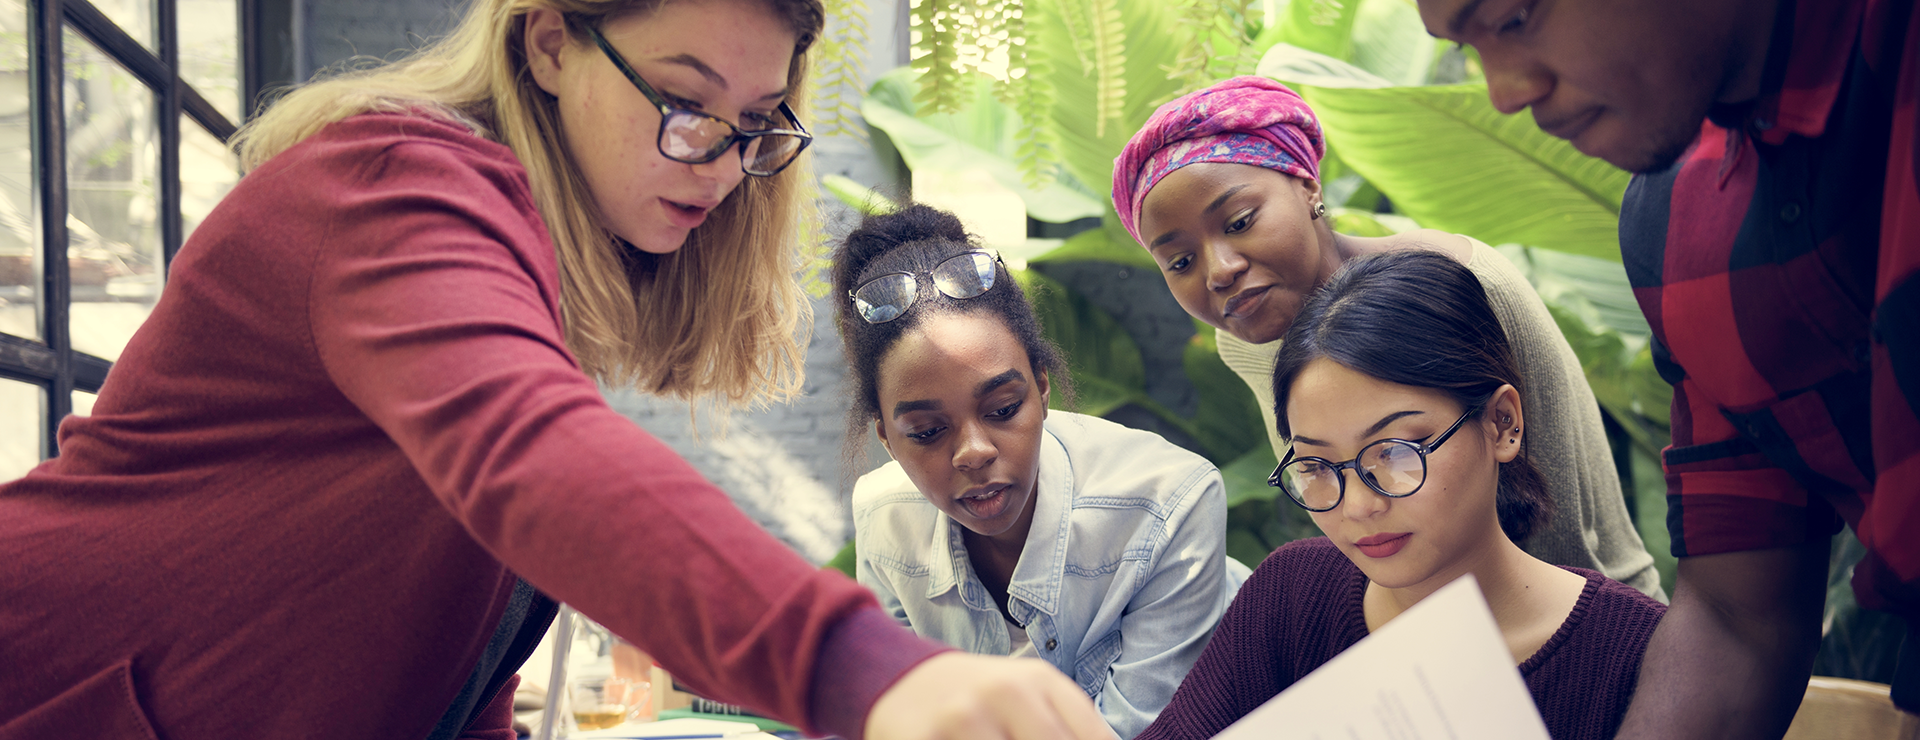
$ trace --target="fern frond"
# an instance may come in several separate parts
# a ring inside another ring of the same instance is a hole
[[[1090,29],[1094,47],[1093,54],[1096,97],[1095,138],[1104,138],[1108,120],[1117,120],[1121,117],[1126,99],[1125,60],[1125,30],[1119,5],[1120,0],[1090,0],[1091,18]]]
[[[864,136],[864,131],[858,124],[860,99],[864,92],[865,64],[863,56],[869,45],[866,0],[826,0],[829,32],[822,35],[816,47],[816,102],[814,106],[817,134],[822,136],[843,135]]]
[[[1039,189],[1051,183],[1060,164],[1053,127],[1049,125],[1056,99],[1056,93],[1047,75],[1042,73],[1055,58],[1048,50],[1030,44],[1026,35],[1026,17],[1024,7],[1010,22],[1011,39],[1009,79],[1003,90],[1003,99],[1019,118],[1021,125],[1016,137],[1016,161],[1021,168],[1023,180],[1029,187]]]
[[[1053,12],[1072,41],[1072,48],[1083,74],[1091,76],[1094,72],[1094,43],[1091,28],[1091,15],[1088,4],[1089,0],[1050,0],[1054,5]]]
[[[958,60],[961,38],[960,27],[944,0],[916,0],[911,10],[912,27],[920,35],[914,46],[911,66],[920,72],[920,90],[914,101],[927,111],[952,112],[959,110],[968,92]]]

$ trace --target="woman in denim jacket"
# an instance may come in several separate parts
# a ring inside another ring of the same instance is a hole
[[[870,217],[844,241],[833,266],[834,287],[848,297],[836,316],[856,385],[850,420],[855,436],[870,428],[895,461],[860,478],[854,493],[858,577],[896,618],[922,635],[974,653],[1040,657],[1077,681],[1121,738],[1131,738],[1155,719],[1198,656],[1249,569],[1224,555],[1225,499],[1220,473],[1207,461],[1152,434],[1091,417],[1046,408],[1053,391],[1065,394],[1066,366],[1058,350],[1043,338],[1031,307],[995,255],[977,248],[954,216],[917,204],[891,215]]]

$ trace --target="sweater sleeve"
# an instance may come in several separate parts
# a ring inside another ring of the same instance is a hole
[[[454,142],[419,140],[325,158],[319,177],[332,177],[338,213],[315,256],[309,306],[311,337],[326,372],[343,394],[388,435],[447,509],[494,556],[528,581],[641,646],[684,681],[713,697],[759,709],[817,732],[859,738],[869,706],[900,674],[941,649],[892,626],[864,590],[842,575],[814,567],[760,529],[670,449],[606,406],[596,385],[571,359],[560,328],[551,246],[516,163]]]

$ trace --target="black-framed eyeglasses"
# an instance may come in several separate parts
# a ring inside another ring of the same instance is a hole
[[[702,164],[719,158],[738,142],[740,146],[742,169],[746,174],[763,177],[775,175],[789,166],[814,138],[805,130],[788,104],[782,101],[776,110],[791,124],[791,128],[776,127],[777,122],[769,120],[765,128],[744,130],[723,119],[701,112],[673,106],[637,74],[595,27],[589,26],[588,31],[595,42],[610,60],[660,112],[661,124],[656,144],[662,155],[673,161],[689,164]]]
[[[983,250],[970,250],[941,261],[930,270],[918,273],[902,271],[886,273],[870,279],[848,293],[861,317],[870,324],[881,324],[897,319],[907,311],[918,296],[918,276],[927,275],[940,293],[959,300],[971,299],[985,293],[993,287],[1001,260],[998,256]]]
[[[1312,512],[1324,512],[1334,509],[1343,501],[1347,469],[1353,469],[1360,480],[1377,493],[1392,498],[1402,498],[1416,493],[1425,483],[1427,471],[1426,457],[1441,447],[1479,409],[1470,409],[1429,444],[1394,438],[1378,440],[1363,447],[1355,458],[1346,462],[1336,463],[1317,457],[1295,457],[1292,449],[1268,479],[1268,485],[1280,488],[1299,506]]]

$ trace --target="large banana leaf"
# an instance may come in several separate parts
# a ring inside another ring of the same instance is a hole
[[[1389,81],[1341,61],[1284,44],[1273,46],[1261,63],[1260,73],[1302,87],[1302,93],[1319,115],[1329,143],[1348,167],[1362,175],[1392,201],[1395,209],[1426,226],[1474,236],[1489,243],[1520,243],[1618,261],[1617,217],[1629,174],[1600,160],[1582,155],[1565,142],[1543,133],[1530,118],[1501,115],[1490,106],[1484,84],[1392,88]]]
[[[1279,28],[1278,38],[1280,42],[1343,60],[1351,58],[1354,50],[1354,28],[1360,3],[1356,0],[1292,0],[1283,13]]]
[[[1400,86],[1414,86],[1427,84],[1438,58],[1438,45],[1435,38],[1427,34],[1415,5],[1407,0],[1360,0],[1354,22],[1352,60],[1355,65]]]
[[[1048,49],[1048,63],[1030,70],[1055,92],[1051,127],[1059,148],[1057,153],[1066,170],[1089,190],[1102,198],[1110,197],[1113,160],[1154,109],[1154,102],[1168,99],[1182,92],[1179,82],[1170,78],[1163,67],[1191,41],[1192,30],[1181,24],[1172,3],[1149,0],[1092,0],[1086,3],[1057,0],[1034,0],[1025,6],[1030,45]],[[1114,59],[1078,56],[1075,32],[1098,19],[1087,17],[1086,6],[1111,9],[1115,4],[1124,34],[1124,53],[1117,66]],[[1102,121],[1099,81],[1103,72],[1118,73],[1124,84],[1124,101],[1115,120]]]
[[[860,108],[867,123],[883,131],[911,170],[919,171],[944,170],[954,173],[983,168],[995,181],[1019,194],[1030,217],[1057,224],[1102,215],[1104,202],[1075,188],[1073,183],[1061,177],[1039,188],[1028,186],[1012,156],[1018,145],[1014,135],[1021,124],[1015,115],[992,95],[991,81],[983,77],[976,80],[975,93],[969,104],[958,113],[927,113],[917,116],[913,98],[918,73],[903,66],[878,79]]]

